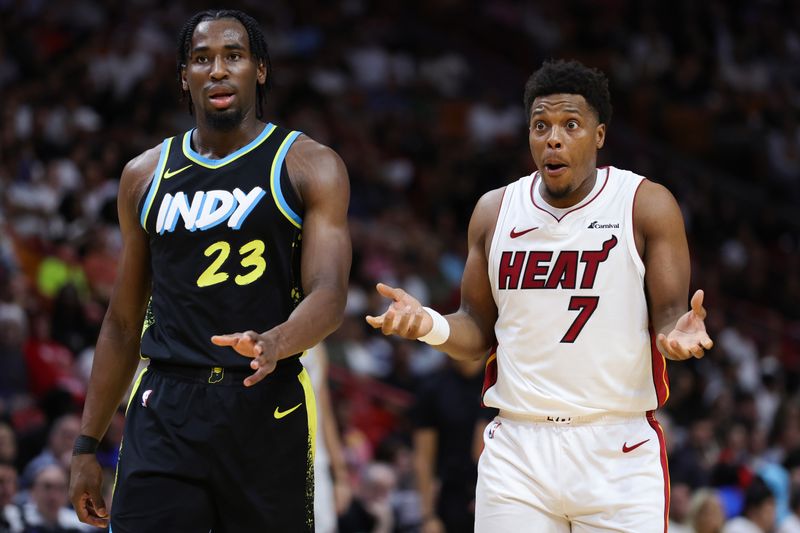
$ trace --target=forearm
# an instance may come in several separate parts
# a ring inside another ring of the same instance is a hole
[[[659,310],[653,313],[652,324],[653,329],[656,334],[662,333],[666,335],[674,329],[678,320],[687,310],[686,305],[675,304],[667,308]]]
[[[131,382],[139,361],[140,329],[134,328],[126,329],[108,318],[104,322],[97,343],[82,420],[81,433],[101,440],[105,433],[113,416],[121,402],[124,394]]]
[[[346,301],[346,290],[335,288],[322,287],[314,290],[306,296],[285,322],[264,333],[268,344],[274,347],[279,359],[283,359],[304,351],[319,343],[338,328],[343,320],[344,308]]]
[[[492,346],[494,338],[487,326],[482,328],[471,315],[463,310],[459,310],[458,312],[445,316],[450,327],[450,335],[444,344],[433,346],[437,349],[446,353],[455,360],[477,360],[483,357]]]

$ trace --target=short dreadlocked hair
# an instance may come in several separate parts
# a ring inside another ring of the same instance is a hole
[[[251,54],[259,63],[263,62],[266,69],[266,84],[257,84],[256,91],[256,117],[262,119],[266,97],[266,93],[271,80],[271,65],[266,40],[257,21],[249,15],[239,10],[222,9],[224,10],[206,10],[197,13],[190,18],[183,27],[178,37],[177,60],[178,86],[182,99],[188,100],[189,112],[193,115],[193,105],[187,91],[183,89],[181,78],[182,70],[186,67],[190,53],[193,34],[198,24],[204,21],[230,18],[238,20],[245,28],[248,35]]]
[[[533,102],[537,97],[555,94],[575,94],[583,96],[591,108],[597,113],[599,123],[607,126],[610,122],[612,111],[608,86],[608,80],[604,73],[597,69],[587,67],[578,61],[551,60],[543,63],[542,67],[535,71],[528,80],[525,87],[524,102],[526,113],[526,119],[530,120]]]

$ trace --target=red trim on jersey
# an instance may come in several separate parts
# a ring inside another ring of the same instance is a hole
[[[666,445],[662,427],[656,419],[654,415],[654,411],[648,411],[646,414],[647,421],[656,433],[659,441],[660,449],[660,459],[664,480],[664,533],[668,533],[669,512],[671,493],[667,454],[666,449]]]
[[[635,207],[636,201],[640,187],[645,182],[646,178],[640,180],[634,193],[631,212],[632,216],[631,221],[631,230],[633,242],[638,254],[638,248],[636,245],[636,238],[635,215]]]
[[[651,345],[651,358],[652,364],[653,382],[657,398],[657,406],[660,407],[665,404],[670,394],[669,379],[667,371],[666,360],[659,350],[656,341],[656,336],[651,325],[649,330]]]
[[[484,379],[481,396],[481,407],[487,407],[483,402],[483,398],[485,394],[497,381],[497,348],[496,346],[491,350],[491,354],[487,360],[485,366],[485,370]]]
[[[534,190],[538,178],[540,178],[540,173],[538,170],[537,172],[530,189],[530,197],[533,204],[536,208],[550,215],[558,222],[564,219],[568,215],[587,206],[595,200],[602,192],[607,184],[610,173],[610,168],[606,167],[606,175],[604,183],[598,192],[587,202],[565,213],[559,218],[537,204],[535,200]]]

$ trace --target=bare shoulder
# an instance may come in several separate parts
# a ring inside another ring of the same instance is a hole
[[[340,156],[331,148],[318,142],[303,134],[298,137],[289,150],[286,157],[287,170],[290,178],[305,203],[318,193],[328,194],[332,193],[345,194],[349,195],[349,180],[346,167]]]
[[[680,208],[673,194],[663,185],[644,179],[636,194],[633,214],[635,227],[645,238],[655,232],[660,232],[668,228],[683,230],[683,222]]]
[[[124,167],[120,181],[120,187],[119,192],[120,198],[136,204],[145,192],[152,179],[154,173],[158,164],[161,148],[160,144],[145,151],[129,161]]]
[[[676,200],[672,193],[664,186],[644,178],[636,194],[634,216],[638,219],[658,219],[658,218],[676,211],[679,213],[679,208]]]
[[[506,188],[505,186],[484,193],[478,201],[476,205],[474,215],[484,214],[496,217],[499,211]]]
[[[483,241],[490,242],[494,232],[495,226],[506,188],[506,186],[484,193],[478,201],[474,209],[470,223],[469,230],[469,239],[473,242]]]

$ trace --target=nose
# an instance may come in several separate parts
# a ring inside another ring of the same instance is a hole
[[[213,61],[211,70],[209,74],[212,80],[218,80],[226,78],[228,74],[224,60],[221,56],[217,55]]]
[[[562,148],[561,129],[557,126],[550,128],[550,133],[547,139],[547,147],[553,149],[558,149]]]

